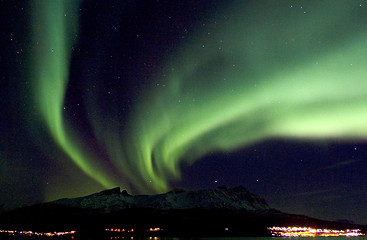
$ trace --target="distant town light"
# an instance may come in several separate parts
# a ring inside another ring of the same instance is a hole
[[[360,229],[349,229],[345,230],[327,229],[318,229],[307,227],[279,227],[273,226],[275,227],[268,227],[267,229],[271,232],[272,236],[289,237],[302,237],[329,236],[345,236],[349,237],[354,236],[362,236],[366,234],[362,233]]]
[[[154,227],[156,228],[149,228],[149,231],[153,232],[160,231],[164,230],[158,227]]]
[[[76,231],[60,232],[42,232],[24,231],[6,230],[0,230],[0,233],[4,233],[10,235],[17,235],[34,236],[43,236],[50,237],[68,235],[72,235],[76,233]]]

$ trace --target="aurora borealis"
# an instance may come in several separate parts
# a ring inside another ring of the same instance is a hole
[[[135,193],[158,193],[168,191],[173,187],[212,186],[218,184],[241,184],[260,194],[279,207],[285,198],[295,201],[296,196],[309,196],[309,203],[320,199],[310,214],[318,217],[318,209],[327,207],[325,218],[335,217],[330,211],[353,198],[356,206],[367,194],[364,177],[367,129],[367,65],[365,60],[367,55],[367,1],[228,1],[180,2],[158,1],[152,2],[80,1],[58,1],[38,0],[30,3],[26,1],[7,7],[17,9],[11,21],[19,30],[7,29],[14,39],[16,34],[20,40],[6,53],[10,57],[22,48],[21,68],[17,61],[11,61],[5,75],[13,76],[17,83],[13,85],[7,79],[5,102],[0,106],[12,116],[2,121],[0,130],[5,128],[0,152],[5,179],[0,182],[6,192],[17,194],[12,183],[26,172],[22,185],[34,176],[37,194],[27,193],[32,198],[52,199],[89,193],[98,189],[119,186]],[[360,222],[367,208],[342,213]],[[307,203],[290,205],[287,210],[304,213]],[[5,173],[21,167],[20,173],[12,177]],[[329,200],[321,199],[320,193],[328,193]]]
[[[65,152],[76,165],[81,168],[84,173],[93,178],[99,183],[105,187],[109,187],[113,185],[106,177],[101,175],[100,171],[93,167],[93,157],[86,154],[80,146],[83,141],[75,137],[65,121],[63,115],[64,101],[69,75],[69,69],[71,54],[72,39],[73,35],[72,29],[77,29],[78,17],[74,12],[77,11],[78,3],[74,2],[67,4],[63,1],[36,1],[33,7],[34,11],[34,38],[38,45],[37,52],[34,56],[35,63],[32,68],[35,72],[32,76],[35,80],[34,87],[35,91],[34,96],[36,105],[39,105],[40,112],[51,134],[55,141]],[[68,14],[72,15],[67,18]]]

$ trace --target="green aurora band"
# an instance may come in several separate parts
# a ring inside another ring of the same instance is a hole
[[[75,31],[78,24],[77,18],[78,1],[48,0],[39,0],[33,2],[33,39],[36,44],[33,59],[34,64],[32,73],[35,101],[39,108],[40,113],[50,132],[54,140],[84,173],[93,178],[104,187],[110,187],[115,185],[108,179],[108,175],[101,170],[101,166],[97,164],[97,159],[93,156],[80,145],[82,141],[72,134],[72,130],[68,125],[63,116],[64,103],[64,99],[69,76],[69,68],[73,41],[69,39],[75,38]]]
[[[168,58],[161,79],[152,79],[152,87],[141,94],[123,134],[118,130],[123,126],[115,123],[117,119],[111,119],[111,125],[90,119],[100,144],[107,150],[111,161],[121,173],[121,178],[126,178],[141,192],[163,192],[169,188],[169,182],[180,178],[180,164],[191,164],[210,152],[234,151],[270,138],[305,139],[315,140],[322,139],[352,141],[367,139],[367,31],[363,27],[366,22],[366,10],[356,1],[259,1],[249,9],[247,1],[236,1],[210,18],[204,27],[200,25],[173,55]],[[64,26],[61,14],[55,8],[47,10],[48,18],[44,21],[57,32],[39,34],[47,36],[47,45],[37,62],[46,68],[38,74],[39,84],[37,88],[43,115],[54,139],[84,172],[105,186],[111,186],[106,174],[94,167],[98,160],[86,156],[76,139],[65,125],[62,114],[63,99],[65,94],[69,57],[64,40],[66,32],[60,31]],[[50,43],[57,43],[55,50],[59,55],[49,52]],[[88,106],[99,106],[92,99],[86,99],[91,102]]]

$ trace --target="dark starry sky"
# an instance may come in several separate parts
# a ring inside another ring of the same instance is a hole
[[[132,193],[154,193],[157,189],[149,189],[149,180],[139,177],[138,167],[131,167],[134,177],[127,177],[110,162],[108,150],[102,147],[95,129],[119,122],[117,129],[124,135],[129,135],[130,119],[140,101],[140,97],[155,86],[164,86],[169,80],[160,82],[156,79],[169,78],[172,66],[182,69],[185,62],[204,61],[195,57],[187,59],[191,52],[199,52],[201,48],[208,48],[212,43],[208,35],[219,37],[225,31],[226,22],[236,23],[236,14],[229,11],[238,12],[233,6],[243,8],[243,13],[260,18],[279,19],[266,6],[268,2],[247,1],[246,3],[217,1],[86,1],[78,7],[79,29],[72,38],[78,39],[70,50],[72,54],[63,110],[67,122],[76,129],[78,139],[95,152],[100,165],[124,188],[128,188]],[[312,138],[271,136],[251,142],[245,146],[222,150],[210,148],[193,160],[177,162],[181,170],[181,179],[176,179],[169,174],[164,177],[168,184],[167,190],[174,188],[195,189],[242,185],[250,191],[265,198],[271,207],[290,213],[297,213],[330,220],[349,219],[358,223],[366,224],[367,209],[365,202],[367,198],[367,153],[366,134],[362,134],[365,138],[323,137]],[[27,1],[12,1],[0,0],[0,65],[2,69],[0,75],[0,202],[8,206],[34,203],[57,198],[80,196],[104,189],[100,183],[81,170],[57,144],[42,121],[40,108],[33,100],[32,87],[34,89],[32,71],[36,43],[32,36],[31,25],[32,5]],[[279,39],[277,33],[291,29],[312,26],[340,9],[331,7],[320,19],[315,18],[321,13],[315,13],[312,18],[300,20],[300,16],[316,11],[319,6],[314,0],[311,5],[303,1],[284,1],[277,4],[271,1],[278,13],[284,11],[284,19],[280,20],[281,31],[267,22],[248,22],[243,32],[258,33],[262,36],[248,43],[257,45],[271,56],[280,56],[277,62],[275,57],[266,57],[261,60],[246,60],[246,68],[259,67],[252,75],[261,78],[261,71],[270,72],[279,67],[293,69],[296,59],[303,63],[319,53],[323,56],[353,42],[353,34],[360,39],[358,47],[367,48],[361,36],[367,32],[366,18],[359,11],[352,20],[339,19],[343,24],[330,25],[328,34],[316,28],[313,33],[323,39],[323,43],[312,49],[308,49],[316,40],[301,44],[299,56],[290,50],[289,56],[279,54],[282,49],[274,47]],[[214,82],[202,80],[203,76],[213,75],[213,68],[223,63],[216,61],[189,76],[199,75],[197,82],[189,82],[193,87],[184,87],[183,91],[197,91],[210,90]],[[356,8],[366,11],[367,1],[349,1]],[[221,101],[228,95],[204,95],[212,101]],[[148,111],[157,111],[172,108],[168,98],[166,105]],[[137,179],[148,182],[144,188],[139,188],[133,182]],[[302,36],[302,30],[296,30],[294,39],[289,38],[289,44]],[[205,137],[195,142],[196,146],[205,148]],[[231,122],[226,122],[223,132],[232,132]],[[241,67],[242,62],[231,62],[231,67]],[[224,64],[232,60],[228,50]],[[206,37],[196,37],[197,32],[203,32]],[[320,8],[332,2],[321,1]],[[222,109],[211,109],[220,116]],[[179,54],[184,55],[183,60],[175,60]],[[196,43],[199,50],[190,50]],[[229,35],[237,30],[229,29]],[[287,58],[281,65],[282,56]],[[238,27],[241,23],[228,26]],[[284,24],[293,21],[298,24]],[[346,1],[336,1],[341,5]],[[351,31],[343,34],[344,29]],[[133,164],[128,161],[122,164]],[[237,129],[238,122],[234,122]]]

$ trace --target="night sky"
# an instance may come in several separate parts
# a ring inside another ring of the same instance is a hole
[[[250,191],[265,198],[271,207],[290,213],[296,213],[329,220],[347,219],[367,225],[367,36],[367,1],[358,0],[240,1],[125,1],[59,0],[9,1],[0,0],[0,111],[0,203],[7,207],[85,195],[108,188],[119,186],[133,194],[150,194],[166,192],[174,188],[195,189],[242,185]]]

